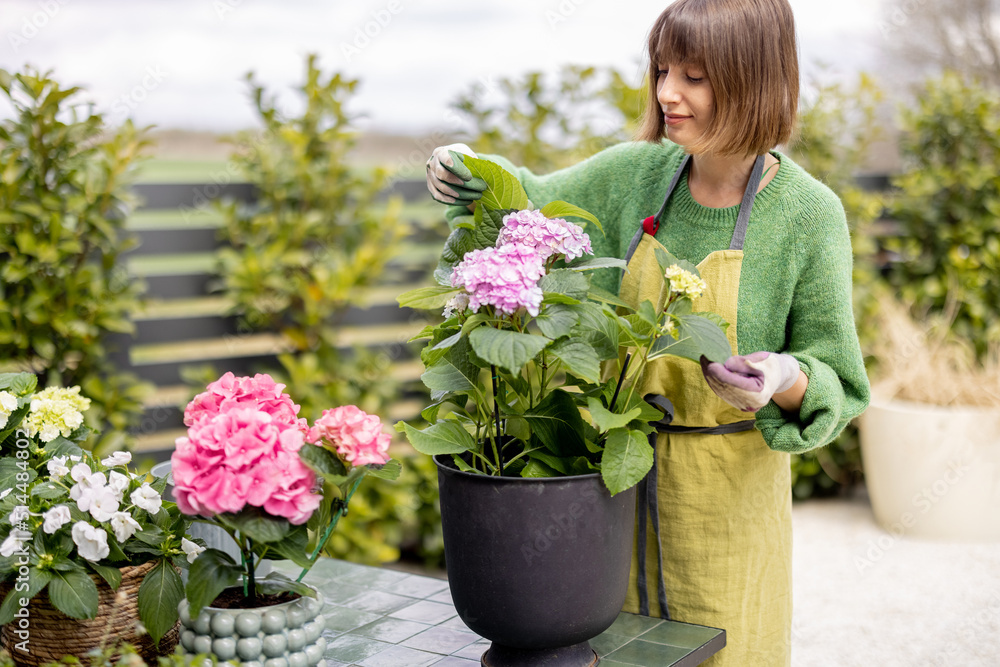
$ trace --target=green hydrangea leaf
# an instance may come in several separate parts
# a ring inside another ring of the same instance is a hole
[[[653,465],[653,450],[650,446],[645,435],[639,431],[622,428],[609,431],[601,463],[602,477],[612,496],[635,485],[646,475]]]

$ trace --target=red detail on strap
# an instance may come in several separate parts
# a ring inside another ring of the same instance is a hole
[[[650,216],[643,221],[643,228],[646,234],[655,235],[658,229],[659,225],[659,221],[655,220],[655,216]]]

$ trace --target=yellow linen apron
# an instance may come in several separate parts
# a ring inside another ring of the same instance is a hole
[[[663,407],[662,395],[670,398],[676,411],[670,424],[670,414],[656,424],[661,432],[650,437],[655,451],[654,466],[638,490],[636,543],[624,611],[726,629],[728,646],[704,665],[711,667],[786,667],[790,665],[791,593],[791,501],[789,455],[769,449],[747,415],[716,397],[704,380],[700,365],[689,360],[667,357],[649,363],[640,390]],[[697,267],[709,288],[693,302],[694,310],[719,313],[730,325],[726,333],[734,351],[738,350],[737,331],[738,299],[744,240],[763,165],[763,155],[755,165],[742,202],[730,249],[711,252]],[[623,300],[633,305],[658,299],[662,272],[655,258],[655,248],[664,246],[653,238],[660,218],[690,158],[686,158],[672,180],[662,209],[639,230],[630,247],[620,293]]]

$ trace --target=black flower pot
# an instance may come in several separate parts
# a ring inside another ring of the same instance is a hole
[[[529,666],[562,667],[596,665],[597,657],[587,641],[605,631],[615,620],[625,600],[633,541],[635,488],[611,497],[598,474],[539,479],[477,475],[456,470],[449,456],[437,456],[445,553],[451,594],[458,614],[471,630],[494,642],[481,660],[487,667]]]

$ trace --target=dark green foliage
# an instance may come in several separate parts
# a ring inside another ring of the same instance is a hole
[[[644,103],[645,86],[633,89],[619,71],[609,68],[570,66],[562,67],[554,81],[541,71],[528,72],[520,79],[503,78],[495,86],[479,83],[458,98],[452,106],[474,124],[474,131],[468,139],[474,151],[502,155],[518,165],[543,173],[575,163],[607,147],[632,138]],[[498,93],[502,96],[496,103],[491,101]]]
[[[388,180],[382,170],[363,176],[347,164],[354,142],[353,119],[344,108],[359,83],[337,73],[326,78],[317,67],[315,56],[308,56],[305,82],[296,90],[304,108],[299,116],[283,116],[252,74],[248,75],[255,111],[263,127],[261,132],[243,132],[232,141],[238,149],[232,159],[244,179],[257,187],[257,201],[250,206],[231,203],[224,206],[227,223],[223,234],[232,246],[220,252],[220,286],[234,302],[234,311],[243,319],[246,331],[268,331],[280,334],[291,351],[279,357],[283,369],[273,372],[277,379],[295,388],[297,400],[304,406],[302,416],[317,418],[323,409],[352,402],[368,412],[380,412],[394,392],[385,356],[360,349],[350,354],[339,341],[340,321],[349,307],[361,303],[368,288],[379,281],[405,230],[399,216],[400,204],[392,201],[387,208],[376,204],[376,197]]]
[[[987,352],[989,344],[1000,342],[1000,145],[1000,94],[954,72],[929,81],[919,95],[917,104],[903,110],[901,144],[906,170],[893,181],[900,192],[892,213],[904,226],[905,234],[894,247],[904,258],[889,277],[905,301],[940,312],[955,306],[954,333],[974,344],[980,357]]]
[[[0,119],[0,359],[16,369],[37,372],[41,386],[79,385],[93,402],[86,419],[98,435],[89,443],[100,451],[121,448],[127,429],[138,422],[146,389],[131,376],[116,372],[108,360],[110,335],[133,333],[131,315],[139,305],[142,286],[128,275],[118,257],[135,243],[123,236],[125,220],[134,203],[128,190],[134,170],[148,143],[130,121],[116,129],[106,127],[102,116],[79,100],[80,88],[64,88],[49,74],[29,68],[14,74],[0,69],[0,94],[13,110],[11,117]]]
[[[401,203],[375,201],[389,179],[381,169],[362,174],[347,164],[355,143],[354,118],[345,109],[359,82],[336,73],[325,77],[312,55],[308,57],[304,82],[295,90],[303,108],[298,116],[285,116],[276,109],[274,99],[248,74],[253,104],[263,130],[241,133],[232,141],[236,149],[232,159],[244,179],[257,187],[257,201],[249,206],[230,203],[223,206],[227,222],[223,234],[232,246],[220,252],[219,285],[232,300],[246,333],[267,332],[280,334],[289,351],[279,356],[280,368],[262,369],[293,389],[303,417],[316,420],[325,409],[350,403],[384,418],[398,388],[389,373],[395,352],[345,346],[340,341],[343,317],[350,307],[363,304],[368,288],[384,280],[383,273],[407,230],[400,217]],[[402,480],[370,479],[360,486],[327,546],[326,553],[373,564],[397,560],[400,542],[411,532],[433,530],[433,526],[415,527],[418,481],[405,461]],[[186,378],[197,386],[219,375],[213,370],[204,375],[189,373]],[[440,521],[437,515],[424,520]]]

